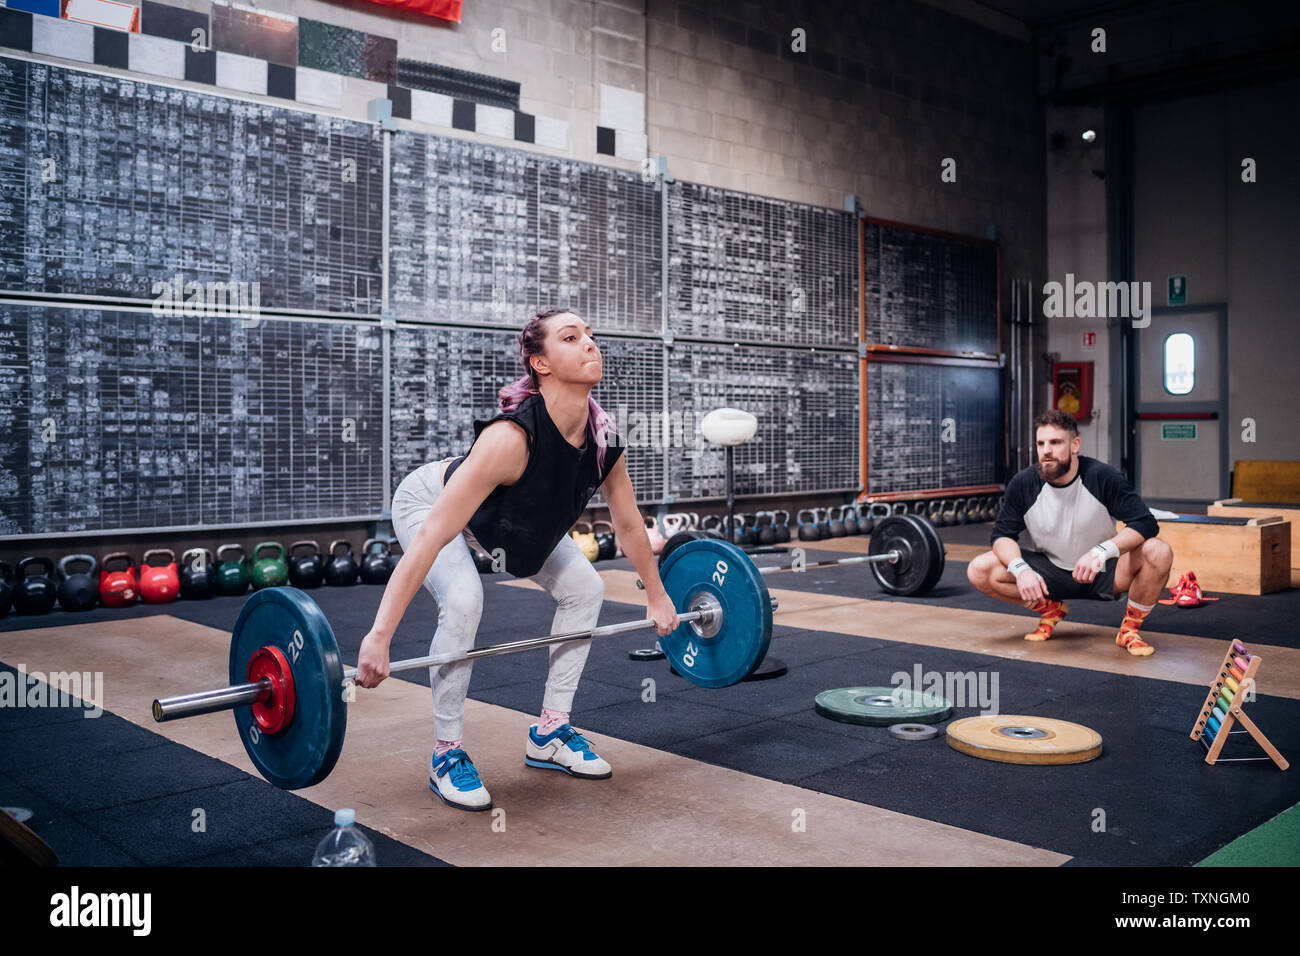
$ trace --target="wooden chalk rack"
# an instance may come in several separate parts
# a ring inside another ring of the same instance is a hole
[[[1191,739],[1200,741],[1207,751],[1205,761],[1212,765],[1221,760],[1225,762],[1271,759],[1280,769],[1287,770],[1289,763],[1244,711],[1245,704],[1253,698],[1257,674],[1263,659],[1253,654],[1239,641],[1233,641],[1225,655],[1216,679],[1211,685],[1202,709],[1190,734]],[[1229,734],[1249,733],[1266,753],[1264,757],[1220,757]],[[1239,722],[1242,729],[1232,729]]]

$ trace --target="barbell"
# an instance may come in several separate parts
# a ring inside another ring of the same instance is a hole
[[[913,514],[898,514],[878,522],[872,532],[867,555],[808,563],[800,560],[788,565],[770,565],[757,567],[759,574],[765,575],[788,571],[805,571],[809,568],[867,563],[882,590],[894,595],[913,596],[928,593],[940,579],[945,567],[945,552],[940,538],[934,527],[926,518]],[[707,532],[696,529],[676,533],[666,544],[660,556],[661,567],[679,547],[692,540],[717,540]]]
[[[344,670],[336,637],[321,608],[301,590],[274,586],[258,591],[244,603],[231,636],[228,687],[153,700],[153,719],[160,722],[228,710],[233,711],[241,742],[254,765],[269,782],[283,789],[300,789],[323,781],[339,759],[346,727],[346,704],[353,695],[355,670]],[[715,688],[736,684],[757,669],[770,646],[773,602],[759,571],[741,549],[724,541],[708,538],[678,547],[659,572],[679,617],[679,627],[658,641],[678,672],[693,684]],[[594,638],[655,626],[649,618],[485,647],[457,654],[439,654],[390,663],[389,673],[523,651],[572,640]]]

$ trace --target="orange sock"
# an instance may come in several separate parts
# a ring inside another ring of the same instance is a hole
[[[1063,602],[1043,598],[1031,605],[1029,609],[1041,615],[1037,630],[1023,636],[1026,641],[1044,641],[1050,638],[1055,627],[1068,613],[1068,606]]]
[[[1127,610],[1116,639],[1116,645],[1127,649],[1130,654],[1137,656],[1148,656],[1154,653],[1154,648],[1141,639],[1139,632],[1140,627],[1151,610],[1151,606],[1145,606],[1138,604],[1130,599],[1128,603]]]

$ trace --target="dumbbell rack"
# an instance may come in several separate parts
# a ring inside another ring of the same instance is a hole
[[[1227,762],[1271,759],[1281,770],[1286,770],[1290,764],[1246,714],[1244,708],[1247,698],[1256,685],[1256,677],[1263,658],[1249,653],[1246,646],[1234,640],[1225,654],[1215,681],[1211,684],[1201,711],[1190,734],[1191,739],[1200,741],[1207,751],[1205,762],[1212,765],[1221,760]],[[1268,757],[1244,757],[1228,758],[1220,756],[1229,735],[1234,733],[1249,733],[1266,753]],[[1216,732],[1209,722],[1212,717],[1219,725]],[[1233,730],[1234,723],[1240,723],[1243,729]]]

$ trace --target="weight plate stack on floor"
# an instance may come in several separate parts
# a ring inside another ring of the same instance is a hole
[[[951,716],[953,706],[946,698],[897,687],[847,687],[824,691],[815,697],[815,709],[820,715],[836,721],[873,726],[887,726],[907,722],[929,724],[939,723]]]

